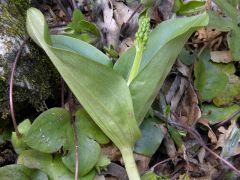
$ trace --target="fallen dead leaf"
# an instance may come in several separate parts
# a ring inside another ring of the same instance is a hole
[[[198,123],[200,123],[207,127],[208,129],[208,136],[210,139],[212,143],[216,144],[217,142],[217,137],[209,125],[209,123],[208,119],[204,118],[200,118],[198,121]]]
[[[218,130],[221,134],[219,136],[216,147],[214,148],[216,149],[220,147],[223,147],[226,140],[229,136],[231,132],[234,127],[233,123],[232,125],[230,125],[228,129],[226,129],[222,126],[218,128]]]
[[[174,142],[171,138],[169,134],[170,133],[166,133],[164,137],[164,142],[163,140],[166,150],[166,151],[168,155],[173,161],[175,160],[177,156],[177,152]]]
[[[198,158],[200,163],[203,164],[206,153],[206,152],[205,148],[201,147],[198,153]]]
[[[211,55],[211,59],[213,62],[220,63],[228,63],[233,61],[233,59],[230,51],[213,51],[209,54]]]
[[[137,167],[140,174],[142,174],[148,170],[148,166],[151,159],[150,157],[145,156],[138,154],[134,154],[134,157],[137,163]]]
[[[107,45],[109,48],[111,44],[114,48],[115,49],[117,49],[119,41],[120,32],[120,28],[117,24],[113,16],[113,4],[108,2],[112,2],[111,1],[99,0],[97,0],[96,3],[101,9],[102,7],[103,15],[103,22],[101,21],[97,22],[98,26],[102,28],[100,29],[104,29],[106,37],[107,43]]]
[[[185,123],[186,123],[190,126],[196,125],[195,124],[201,116],[201,111],[198,105],[198,98],[196,93],[193,87],[190,82],[187,82],[187,86],[182,97],[181,96],[181,100],[179,103],[177,107],[176,112],[182,120],[183,118],[187,120]]]
[[[128,21],[129,17],[133,14],[134,10],[133,10],[127,6],[122,2],[116,2],[114,1],[115,10],[114,11],[114,17],[116,21],[116,22],[120,28],[124,23],[126,23]],[[132,31],[136,30],[137,26],[137,19],[139,15],[139,13],[134,13],[136,14],[132,17],[131,18],[129,22],[128,31]]]
[[[240,152],[239,135],[239,129],[236,124],[236,122],[232,122],[232,124],[228,127],[227,131],[224,127],[221,127],[217,130],[222,133],[221,135],[220,133],[219,138],[217,144],[218,145],[214,148],[216,149],[220,147],[222,147],[222,154],[221,154],[224,158],[228,158],[239,154]]]
[[[120,152],[115,146],[111,144],[106,144],[108,145],[103,145],[101,146],[102,150],[103,153],[106,154],[111,161],[120,161],[121,157],[121,153]]]

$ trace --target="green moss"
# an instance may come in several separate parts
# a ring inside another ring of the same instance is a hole
[[[29,104],[39,111],[44,110],[45,103],[46,99],[50,98],[55,96],[56,92],[59,92],[59,84],[60,80],[59,75],[43,51],[39,48],[32,42],[28,42],[22,54],[18,64],[14,81],[16,85],[14,87],[14,99],[16,111],[16,114],[24,109],[29,106]],[[0,120],[8,118],[9,112],[9,100],[8,96],[9,86],[8,82],[10,77],[11,65],[13,63],[16,53],[20,46],[23,40],[26,35],[25,24],[25,15],[26,11],[31,4],[28,0],[8,0],[8,3],[0,3],[0,37],[4,37],[0,43],[1,47],[7,52],[0,52],[0,67],[4,69],[4,73],[0,71],[0,102],[1,106],[0,111]],[[21,83],[22,85],[18,85]]]

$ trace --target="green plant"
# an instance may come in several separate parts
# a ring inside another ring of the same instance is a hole
[[[18,139],[15,132],[12,133],[12,143],[16,151],[19,155],[15,171],[26,176],[29,170],[25,171],[25,168],[39,170],[47,175],[51,179],[74,179],[75,163],[75,149],[73,130],[71,126],[71,117],[69,112],[62,108],[51,108],[38,116],[32,124],[28,119],[19,124],[18,128],[22,136]],[[80,179],[90,180],[95,176],[96,172],[105,167],[110,163],[109,159],[101,152],[100,144],[105,144],[109,142],[109,140],[106,136],[92,120],[85,110],[79,109],[76,113],[76,125],[79,149],[79,170],[78,174]],[[23,172],[18,169],[19,166],[24,166]],[[10,171],[14,171],[14,166],[11,166]],[[0,171],[1,178],[5,173]]]
[[[84,112],[80,112],[81,118],[77,119],[79,146],[85,148],[79,150],[80,158],[79,176],[88,179],[92,179],[95,174],[93,167],[103,163],[108,161],[103,157],[98,157],[101,156],[99,143],[106,143],[109,138],[121,151],[128,175],[130,180],[136,180],[140,179],[133,156],[133,149],[136,142],[140,136],[139,126],[142,122],[169,71],[174,63],[176,58],[187,40],[197,27],[208,25],[208,15],[205,13],[197,16],[182,18],[177,18],[166,21],[157,26],[150,34],[147,42],[147,36],[138,35],[136,42],[136,46],[128,50],[120,57],[114,66],[108,57],[94,47],[78,39],[72,37],[61,35],[49,35],[47,25],[43,15],[40,11],[34,8],[30,8],[27,13],[27,30],[32,39],[41,47],[43,48],[74,94],[84,108]],[[38,169],[45,173],[52,179],[57,179],[56,172],[60,173],[62,179],[73,179],[74,163],[73,133],[70,124],[70,114],[66,110],[59,108],[54,108],[45,112],[36,119],[32,124],[27,121],[19,125],[22,135],[19,140],[13,133],[13,142],[17,142],[15,146],[19,153],[18,164],[16,168],[21,169],[20,165],[24,165],[29,168]],[[102,161],[97,163],[96,158],[82,159],[81,152],[85,152],[90,157],[86,149],[97,149],[98,159]],[[61,157],[58,153],[53,157],[50,153],[56,153],[62,146],[64,150],[70,152],[65,156]],[[148,35],[148,18],[144,16],[145,20],[144,31]],[[140,149],[146,141],[140,139],[137,148]],[[80,121],[87,116],[88,122],[92,120],[97,124]],[[147,153],[151,154],[157,146],[153,141],[154,147],[151,151],[146,150]],[[89,127],[83,131],[81,125]],[[152,122],[148,124],[154,130]],[[28,169],[24,175],[28,176]],[[138,38],[142,38],[139,43]],[[132,79],[127,83],[129,78]]]
[[[128,86],[124,79],[127,75],[119,71],[124,69],[124,73],[129,74],[128,69],[133,63],[133,59],[127,59],[121,56],[116,66],[112,67],[112,62],[103,54],[95,48],[77,39],[71,37],[60,35],[49,35],[46,23],[43,16],[39,10],[30,7],[27,14],[27,29],[30,36],[37,44],[43,48],[74,94],[94,121],[121,151],[130,180],[135,180],[140,179],[133,156],[133,147],[140,135],[138,126],[142,121],[164,80],[171,68],[177,56],[185,42],[193,32],[196,27],[207,25],[208,21],[208,17],[206,13],[195,17],[176,19],[171,20],[161,24],[152,32],[145,50],[143,54],[141,64],[138,73]],[[152,87],[151,91],[147,87]]]
[[[98,29],[95,24],[88,21],[87,21],[82,13],[79,9],[75,9],[73,13],[72,21],[67,26],[62,34],[65,35],[79,39],[89,43],[93,43],[94,42],[100,37],[100,33]]]
[[[204,6],[206,2],[205,1],[197,0],[198,1],[191,0],[187,2],[185,2],[182,0],[175,0],[174,5],[174,12],[175,10],[176,14],[181,15],[187,15],[196,13],[200,11],[204,11]]]

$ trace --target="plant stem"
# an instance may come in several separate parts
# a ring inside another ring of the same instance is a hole
[[[14,108],[13,97],[13,87],[14,77],[17,65],[18,62],[21,54],[27,41],[28,41],[29,37],[27,36],[22,43],[18,51],[13,64],[12,66],[10,79],[9,82],[10,87],[9,88],[9,101],[10,111],[11,115],[14,128],[14,129],[16,133],[17,138],[20,138],[21,136],[20,132],[19,132],[16,120]]]
[[[140,67],[142,56],[143,52],[143,48],[140,48],[136,50],[136,54],[134,60],[132,68],[130,72],[130,73],[127,84],[129,85],[127,86],[129,86],[132,80],[136,77]]]
[[[141,180],[140,177],[139,172],[138,172],[134,157],[133,156],[133,152],[131,148],[124,148],[120,150],[123,158],[124,164],[125,162],[125,166],[128,176],[129,180]]]

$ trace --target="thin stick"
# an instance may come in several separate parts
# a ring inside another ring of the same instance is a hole
[[[79,154],[78,137],[77,133],[76,120],[73,114],[73,101],[72,94],[70,91],[69,98],[69,109],[71,116],[71,123],[73,130],[74,136],[75,152],[75,180],[78,180],[78,175],[79,163],[79,159],[78,161]]]
[[[10,111],[13,124],[17,137],[20,138],[21,136],[21,135],[18,129],[16,119],[14,110],[13,93],[13,88],[14,76],[16,69],[17,64],[24,46],[29,38],[30,37],[26,37],[22,43],[18,51],[13,64],[12,66],[10,79],[9,82],[10,87],[9,88],[9,99]]]
[[[216,126],[219,127],[223,125],[234,118],[236,116],[239,114],[240,114],[240,110],[238,110],[236,111],[228,117],[223,121],[217,124]]]
[[[150,170],[154,171],[155,167],[156,167],[161,164],[163,164],[167,162],[173,160],[170,158],[168,158],[164,160],[157,163],[149,169],[152,169]]]

